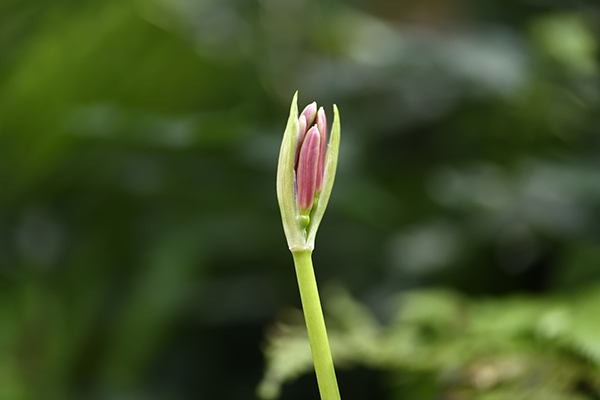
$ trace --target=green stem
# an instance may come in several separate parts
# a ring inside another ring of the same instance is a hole
[[[292,251],[294,260],[299,288],[308,334],[321,400],[340,400],[340,396],[330,349],[321,305],[311,257],[312,250]]]

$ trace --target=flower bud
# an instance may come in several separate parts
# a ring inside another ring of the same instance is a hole
[[[296,169],[297,197],[298,207],[301,215],[308,215],[313,206],[314,202],[316,188],[319,172],[319,165],[320,159],[319,155],[320,147],[320,135],[316,124],[307,133],[303,143],[299,143],[297,147],[301,147],[298,164]],[[320,178],[322,182],[322,176]]]
[[[325,159],[327,143],[327,131],[326,116],[324,111],[322,107],[320,107],[316,117],[317,125],[321,137],[320,142],[320,152],[318,170],[316,186],[316,191],[319,192],[322,190],[323,184],[323,180],[325,163]]]
[[[311,126],[314,124],[315,116],[317,112],[317,104],[318,103],[314,102],[305,107],[305,108],[301,114],[301,115],[305,117],[307,122],[307,126]]]
[[[299,144],[303,143],[304,139],[306,133],[307,125],[306,119],[304,115],[301,115],[298,121],[298,142]],[[299,155],[300,153],[300,147],[302,146],[296,146],[295,159],[294,164],[294,168],[297,168]]]
[[[309,249],[313,249],[315,236],[329,199],[333,185],[337,163],[340,135],[339,112],[334,104],[334,120],[329,141],[327,137],[326,115],[322,107],[317,112],[317,104],[314,102],[308,105],[298,118],[297,97],[296,92],[291,105],[290,114],[281,147],[277,175],[277,195],[280,207],[284,229],[289,246],[292,251]]]

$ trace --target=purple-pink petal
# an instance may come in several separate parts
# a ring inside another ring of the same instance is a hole
[[[298,123],[298,140],[295,153],[294,165],[294,169],[297,169],[299,155],[300,153],[300,149],[303,143],[305,137],[307,125],[305,116],[302,114],[299,118]]]
[[[322,190],[323,184],[324,173],[325,161],[327,142],[327,126],[326,115],[322,107],[318,111],[316,119],[318,128],[320,135],[320,140],[319,159],[317,172],[316,191]]]
[[[297,170],[297,196],[298,208],[302,213],[306,213],[312,208],[314,200],[316,188],[319,162],[320,135],[316,124],[307,133],[301,148]]]
[[[304,107],[306,108],[302,111],[301,115],[305,116],[307,124],[307,126],[312,126],[314,123],[315,118],[317,111],[317,106],[316,102],[314,102]]]

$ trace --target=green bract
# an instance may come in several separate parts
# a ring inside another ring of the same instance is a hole
[[[322,174],[322,189],[315,191],[314,201],[307,215],[301,215],[298,204],[298,192],[296,170],[304,166],[296,166],[296,154],[304,139],[304,132],[300,132],[301,128],[299,123],[296,91],[292,101],[290,112],[281,147],[278,164],[277,177],[277,195],[282,217],[283,226],[290,251],[313,250],[316,233],[326,208],[332,189],[337,165],[340,137],[340,124],[338,108],[333,104],[334,118],[330,138],[323,158],[324,166],[322,171],[318,170],[314,173]],[[312,121],[308,121],[308,126],[304,126],[304,130],[311,129]],[[326,135],[326,132],[321,132],[320,135]],[[322,130],[326,130],[322,126],[318,126]]]

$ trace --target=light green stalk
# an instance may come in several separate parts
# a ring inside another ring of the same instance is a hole
[[[328,339],[314,271],[312,261],[312,250],[292,251],[294,261],[302,304],[314,365],[316,375],[320,393],[322,400],[341,400],[340,396]]]
[[[302,303],[317,380],[322,400],[341,400],[336,378],[311,257],[314,246],[316,233],[324,213],[332,190],[337,164],[340,140],[340,119],[337,107],[333,105],[334,117],[330,139],[327,144],[324,156],[324,169],[316,173],[322,173],[323,187],[314,193],[314,202],[308,214],[300,213],[297,198],[297,175],[295,159],[300,144],[300,135],[296,92],[293,98],[290,113],[282,142],[278,165],[277,180],[277,195],[280,207],[283,225],[289,248],[293,256]],[[319,133],[324,135],[326,122],[317,123],[324,131]],[[298,168],[315,168],[316,164],[302,165]],[[314,121],[308,121],[309,126]]]

